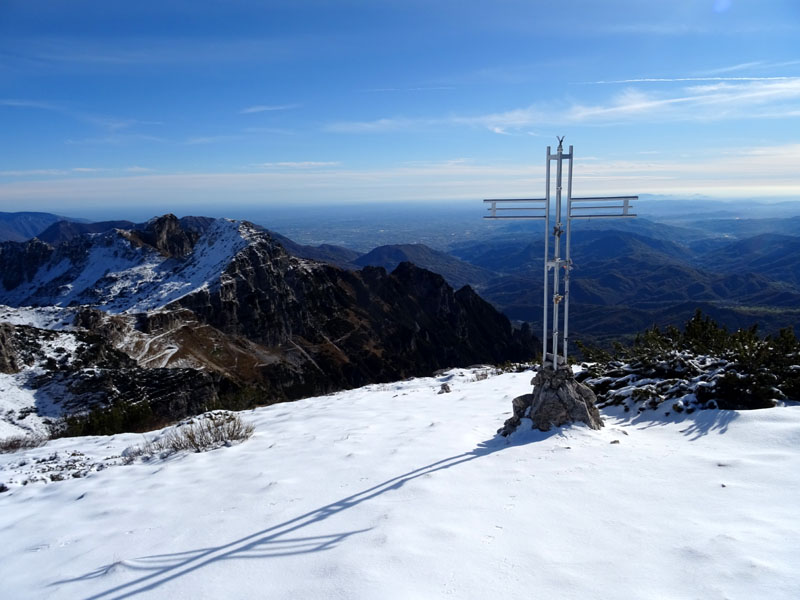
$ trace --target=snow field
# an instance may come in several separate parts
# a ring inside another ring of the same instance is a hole
[[[373,386],[241,413],[257,427],[254,437],[242,444],[202,454],[179,454],[168,459],[113,466],[125,448],[142,442],[141,435],[64,439],[13,455],[0,455],[0,482],[19,477],[19,462],[76,452],[110,467],[80,478],[50,483],[13,484],[0,498],[0,573],[8,598],[459,598],[517,597],[564,598],[795,598],[800,596],[800,507],[800,406],[738,413],[700,411],[689,416],[629,415],[605,411],[606,428],[596,432],[581,426],[547,433],[521,431],[507,440],[493,435],[510,413],[512,397],[530,390],[531,373],[505,374],[476,381],[476,371],[455,370],[449,373],[450,394],[436,394],[445,376]]]

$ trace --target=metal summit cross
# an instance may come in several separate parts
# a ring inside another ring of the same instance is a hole
[[[545,221],[545,237],[543,291],[543,304],[542,367],[556,369],[560,363],[566,364],[569,335],[569,302],[571,261],[571,224],[573,219],[632,217],[637,216],[629,212],[632,207],[629,203],[639,196],[589,197],[572,198],[573,146],[569,145],[569,153],[563,153],[563,137],[560,137],[556,154],[551,154],[551,147],[547,146],[545,198],[531,199],[486,199],[483,203],[488,203],[490,214],[484,219],[536,219]],[[561,258],[561,237],[565,232],[562,225],[562,176],[564,160],[568,160],[566,211],[566,240],[565,257]],[[556,161],[556,190],[554,215],[551,215],[551,161]],[[547,353],[549,306],[552,302],[552,353]],[[550,227],[551,217],[556,221],[551,235],[554,239],[552,259],[550,255]],[[564,307],[563,320],[563,332],[559,330],[560,306],[563,302]],[[552,299],[547,298],[550,292],[547,275],[552,269]],[[561,291],[562,269],[564,282],[563,295]],[[563,351],[559,356],[559,343]]]

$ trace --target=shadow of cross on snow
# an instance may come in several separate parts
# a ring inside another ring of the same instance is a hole
[[[370,529],[356,530],[320,536],[308,536],[290,537],[311,525],[320,522],[387,492],[398,489],[415,479],[483,457],[514,444],[506,438],[497,436],[478,445],[475,449],[434,462],[385,481],[372,487],[291,519],[222,545],[166,554],[153,555],[131,560],[117,561],[76,577],[52,582],[49,587],[95,579],[124,570],[142,573],[134,579],[87,597],[86,600],[113,599],[120,600],[157,588],[167,582],[183,577],[212,563],[225,560],[265,558],[323,551],[333,548],[350,537],[365,532]],[[555,432],[538,433],[520,442],[526,443],[543,439]]]

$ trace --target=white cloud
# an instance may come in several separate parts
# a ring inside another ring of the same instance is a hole
[[[662,81],[692,83],[676,89],[661,91],[631,87],[622,90],[606,101],[594,104],[573,102],[564,109],[556,105],[534,104],[526,107],[474,116],[456,115],[428,118],[383,118],[370,121],[339,122],[328,125],[326,131],[340,133],[383,133],[460,126],[480,127],[496,133],[509,133],[529,127],[580,124],[607,124],[642,121],[673,122],[710,121],[728,119],[783,118],[796,116],[800,107],[800,77],[772,77],[768,78],[687,78],[664,80],[647,79],[629,81],[644,82]]]
[[[0,177],[39,177],[66,176],[73,175],[77,178],[91,174],[98,173],[106,173],[110,174],[123,172],[128,173],[143,173],[152,172],[152,169],[136,166],[121,168],[87,167],[58,168],[46,169],[10,170],[0,171]]]
[[[411,118],[397,117],[395,118],[383,118],[371,121],[356,121],[331,123],[324,128],[325,131],[336,133],[382,133],[424,128],[437,125],[444,121],[441,119],[417,119]]]
[[[404,92],[414,92],[437,91],[447,91],[457,89],[453,86],[421,86],[417,87],[409,87],[403,88],[397,87],[375,88],[361,90],[366,93],[381,93]]]
[[[263,168],[277,168],[300,169],[306,169],[330,167],[337,166],[341,164],[340,162],[303,161],[285,161],[283,162],[271,162],[261,163],[255,166]]]
[[[663,121],[692,121],[732,119],[768,118],[777,115],[784,115],[796,109],[800,102],[800,78],[789,78],[780,80],[735,82],[725,81],[685,87],[673,94],[645,92],[634,88],[624,90],[609,103],[596,105],[574,105],[567,114],[567,120],[573,122],[615,122],[645,119]]]
[[[616,80],[601,80],[590,82],[593,84],[619,84],[642,83],[665,83],[688,82],[727,81],[775,81],[796,79],[795,77],[785,76],[759,77],[748,77],[744,76],[738,77],[734,76],[724,77],[717,77],[710,76],[706,77],[686,77],[664,78],[639,78]]]
[[[48,102],[19,99],[0,99],[0,106],[27,108],[34,108],[43,110],[60,111],[64,109]]]
[[[114,134],[103,136],[83,138],[81,139],[66,139],[65,143],[71,145],[122,145],[135,142],[142,142],[165,143],[167,140],[161,137],[143,134],[128,133],[130,134]]]
[[[188,138],[184,143],[188,145],[201,145],[237,141],[242,139],[246,136],[235,134],[227,134],[225,135],[199,136]]]
[[[0,171],[0,176],[7,177],[17,177],[40,176],[51,176],[66,175],[69,171],[61,169],[30,169],[28,170],[12,170]]]
[[[766,64],[762,61],[752,61],[708,70],[703,73],[705,75],[716,75],[744,70],[760,68]]]
[[[288,129],[281,128],[263,127],[249,127],[241,129],[244,133],[255,134],[263,134],[286,135],[295,135],[295,131]]]
[[[294,104],[287,104],[283,105],[256,105],[245,108],[240,110],[240,114],[251,114],[265,112],[280,111],[293,109],[298,107],[300,105]]]
[[[264,36],[256,38],[216,39],[184,37],[139,37],[133,36],[88,38],[84,36],[67,36],[29,37],[16,39],[14,62],[28,69],[33,65],[63,66],[88,69],[114,69],[166,65],[201,64],[201,65],[250,62],[257,63],[270,63],[310,54],[314,51],[306,39],[281,36]]]
[[[147,134],[125,131],[142,126],[163,125],[158,121],[150,121],[131,118],[123,118],[78,110],[62,105],[44,101],[21,99],[0,99],[0,107],[7,107],[17,109],[34,109],[56,114],[91,126],[97,129],[101,129],[105,135],[95,136],[79,139],[66,139],[65,144],[112,144],[116,145],[136,141],[164,142],[163,138]]]

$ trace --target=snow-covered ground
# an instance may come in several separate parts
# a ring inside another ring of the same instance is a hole
[[[601,598],[796,599],[800,590],[800,406],[747,412],[699,411],[689,416],[651,412],[634,417],[605,411],[606,427],[600,431],[577,427],[547,433],[523,432],[504,440],[493,435],[510,413],[512,397],[528,391],[531,372],[478,378],[476,371],[458,370],[440,377],[381,385],[245,412],[242,417],[256,425],[254,438],[233,447],[124,465],[120,457],[126,447],[142,443],[142,435],[63,439],[20,453],[0,455],[0,479],[11,489],[0,496],[0,595],[8,599],[60,598],[304,598]],[[22,481],[44,477],[56,464],[82,476],[49,483]],[[453,392],[436,394],[445,380]]]

